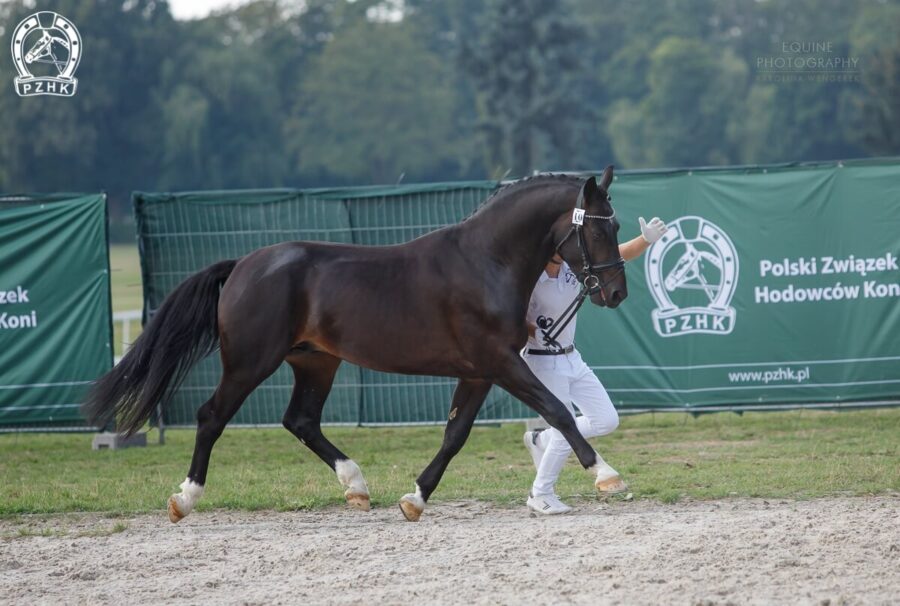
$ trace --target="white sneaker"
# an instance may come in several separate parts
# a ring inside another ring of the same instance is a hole
[[[526,431],[523,437],[523,441],[526,448],[529,452],[532,458],[536,470],[538,469],[545,450],[540,447],[537,440],[539,433],[544,429],[540,429],[535,431]]]
[[[572,508],[562,503],[558,497],[554,494],[534,496],[530,494],[526,503],[529,508],[539,513],[549,515],[564,514],[572,511]]]

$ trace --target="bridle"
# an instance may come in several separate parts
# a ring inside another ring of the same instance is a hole
[[[556,339],[562,331],[575,315],[587,296],[599,293],[605,304],[606,299],[602,289],[624,271],[625,261],[621,256],[616,260],[593,264],[584,236],[583,225],[585,219],[603,220],[610,221],[615,217],[615,208],[609,216],[587,214],[584,207],[584,194],[582,190],[579,194],[572,217],[572,225],[566,235],[555,248],[554,254],[558,254],[561,248],[574,233],[576,235],[578,247],[582,257],[582,271],[576,276],[582,287],[579,294],[545,333],[544,340],[548,346],[560,347]],[[598,274],[614,269],[617,270],[605,281],[601,280]],[[607,200],[611,202],[611,196],[607,193]]]
[[[621,256],[615,260],[596,264],[592,262],[588,248],[585,241],[583,225],[585,219],[603,220],[610,221],[615,217],[615,209],[612,210],[612,214],[608,216],[586,214],[584,206],[584,192],[580,191],[572,217],[572,225],[566,235],[556,247],[554,254],[558,254],[562,247],[574,233],[576,235],[578,247],[582,257],[582,270],[577,277],[582,286],[583,291],[590,295],[600,292],[605,299],[602,289],[624,270],[625,260]],[[618,270],[608,279],[603,282],[597,274],[613,269]],[[611,196],[607,193],[607,200],[612,201]]]

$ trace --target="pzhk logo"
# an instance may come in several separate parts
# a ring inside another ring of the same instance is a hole
[[[16,91],[21,96],[49,95],[71,97],[76,93],[77,81],[73,76],[81,58],[81,37],[73,23],[55,12],[43,11],[31,15],[20,22],[13,33],[11,45],[13,58],[19,76],[15,78]]]
[[[651,292],[658,306],[652,313],[655,331],[661,336],[668,337],[694,333],[729,334],[734,328],[735,310],[729,305],[735,291],[738,275],[738,260],[734,246],[730,239],[719,227],[700,217],[686,216],[673,221],[664,235],[649,250],[645,259],[645,271]]]

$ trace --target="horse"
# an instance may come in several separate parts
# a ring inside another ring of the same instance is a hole
[[[120,431],[130,435],[143,426],[159,403],[166,403],[193,364],[219,347],[223,373],[213,395],[198,408],[195,446],[187,477],[166,505],[173,524],[189,514],[203,494],[212,447],[248,395],[286,361],[293,370],[295,383],[282,425],[334,470],[350,507],[369,510],[369,490],[359,466],[323,435],[320,425],[322,411],[341,360],[383,372],[447,376],[458,378],[440,450],[416,480],[414,492],[402,496],[399,507],[407,520],[417,521],[451,460],[462,448],[491,386],[496,384],[534,410],[567,438],[582,466],[594,475],[597,490],[621,480],[582,436],[565,406],[534,376],[520,354],[528,338],[525,316],[530,295],[545,265],[557,251],[578,273],[584,298],[601,307],[616,308],[627,296],[624,265],[618,246],[618,225],[608,192],[614,169],[609,165],[599,179],[547,174],[528,178],[500,188],[466,219],[399,245],[369,246],[297,241],[260,248],[239,259],[220,261],[188,277],[169,294],[121,362],[94,383],[82,408],[88,420],[99,427],[116,420]]]

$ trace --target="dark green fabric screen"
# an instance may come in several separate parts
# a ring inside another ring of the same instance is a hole
[[[621,172],[611,187],[624,241],[638,234],[637,217],[659,215],[672,226],[665,239],[627,267],[629,299],[616,311],[586,306],[579,315],[577,343],[586,361],[597,371],[620,410],[716,410],[900,400],[900,272],[895,268],[900,244],[900,161],[895,159],[822,164]],[[301,239],[380,244],[402,242],[465,217],[499,186],[496,181],[369,188],[134,194],[143,268],[146,312],[151,313],[178,282],[208,264],[281,241]],[[446,378],[387,375],[343,364],[325,412],[325,422],[359,424],[430,423],[444,421],[455,381]],[[237,415],[237,424],[278,424],[290,397],[292,378],[284,368],[257,391]],[[217,358],[206,360],[190,377],[166,413],[169,424],[193,424],[194,411],[211,393],[219,377]],[[535,416],[499,389],[493,390],[479,418],[482,422]],[[873,264],[864,274],[843,269],[860,261]]]
[[[106,211],[106,200],[103,194],[53,194],[55,195],[0,196],[0,427],[17,429],[75,427],[84,425],[78,409],[88,384],[112,366],[112,343]]]

